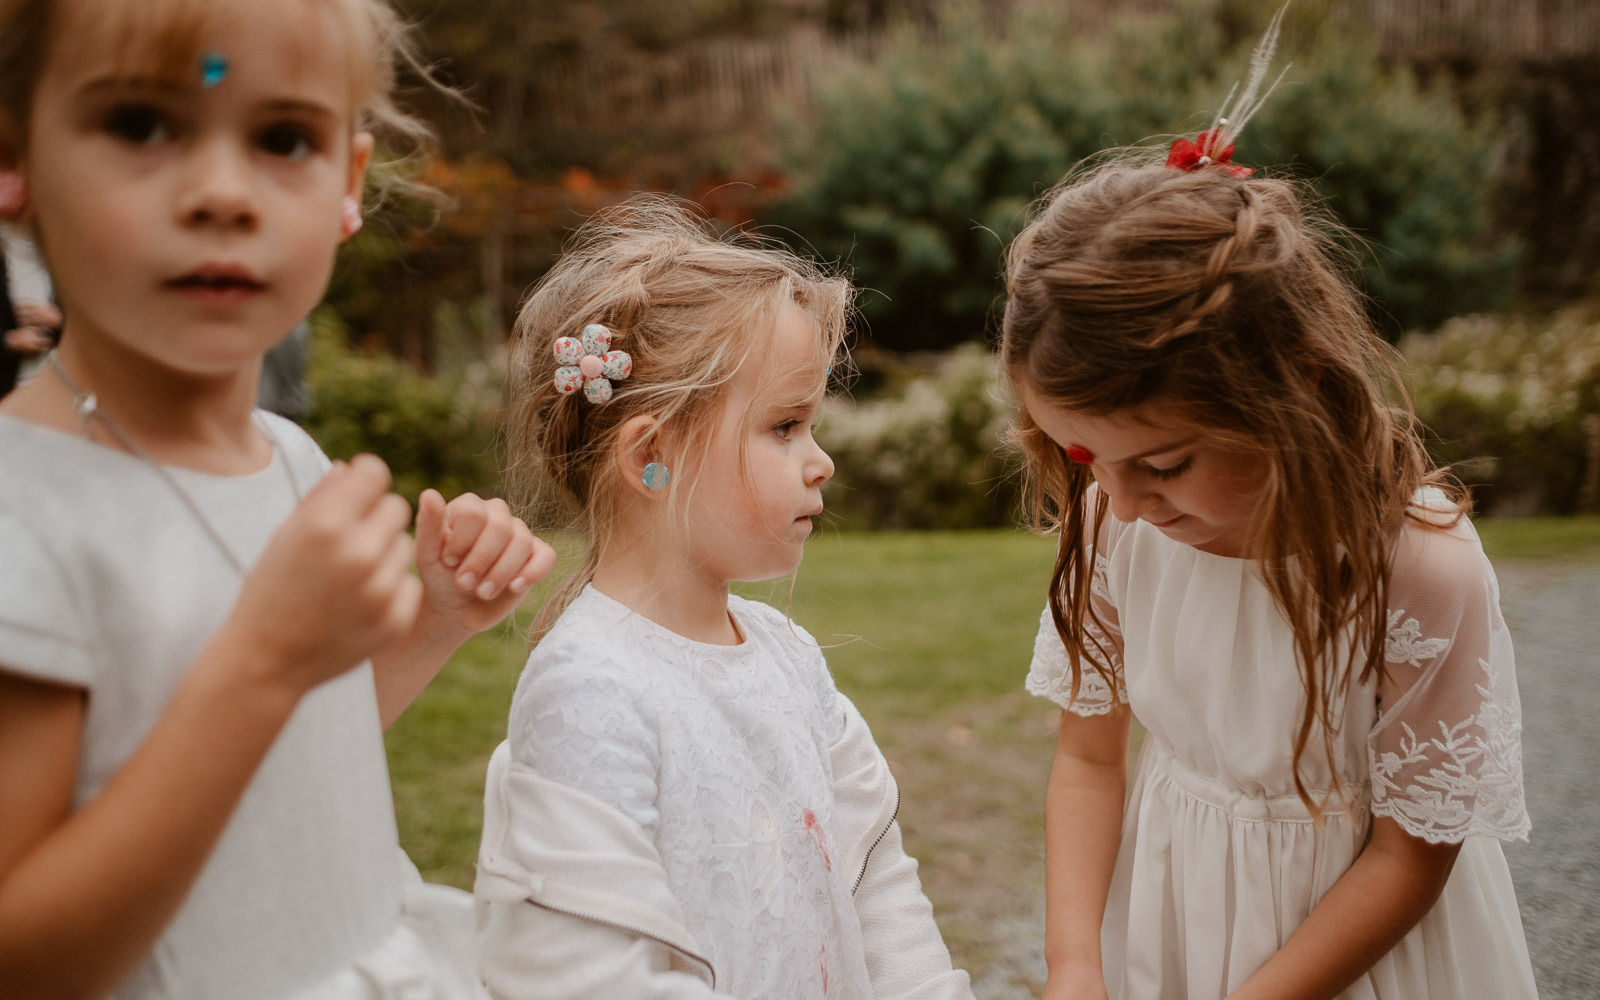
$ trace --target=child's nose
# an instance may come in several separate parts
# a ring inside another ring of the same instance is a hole
[[[179,213],[185,223],[229,228],[253,226],[256,220],[256,209],[251,182],[249,158],[244,150],[237,149],[229,142],[217,140],[199,144],[189,154],[192,161],[188,182],[180,196]]]
[[[805,473],[808,486],[819,486],[833,477],[835,470],[835,465],[828,453],[813,441],[813,449],[814,453],[807,461]]]
[[[1125,523],[1136,521],[1144,514],[1154,509],[1160,499],[1157,494],[1132,481],[1132,477],[1124,475],[1116,477],[1097,476],[1102,490],[1108,495],[1112,512],[1117,519]]]

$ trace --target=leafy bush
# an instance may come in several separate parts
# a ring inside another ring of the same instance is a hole
[[[1410,334],[1401,344],[1418,413],[1430,432],[1430,450],[1437,461],[1453,465],[1458,476],[1473,489],[1480,511],[1508,514],[1541,512],[1563,514],[1596,507],[1600,482],[1600,321],[1575,308],[1544,322],[1476,315],[1449,321],[1434,334]]]
[[[498,489],[497,419],[504,374],[498,364],[483,362],[459,365],[432,378],[420,375],[398,359],[386,354],[369,354],[349,347],[339,325],[322,315],[314,325],[309,375],[312,403],[305,427],[331,457],[344,459],[365,451],[385,459],[394,475],[394,489],[414,504],[422,489],[433,486],[449,498],[466,490],[492,496]]]
[[[1015,522],[1016,478],[1000,443],[1012,413],[999,388],[996,358],[980,347],[969,343],[939,358],[932,373],[892,375],[897,383],[867,402],[832,402],[818,437],[837,465],[835,477],[826,488],[828,507],[850,527],[890,529],[955,528],[1007,525]]]
[[[1082,32],[1067,14],[1041,4],[996,38],[971,7],[951,7],[937,36],[908,30],[892,38],[879,61],[834,73],[821,84],[813,117],[791,123],[786,158],[797,179],[796,190],[772,215],[823,255],[848,260],[867,293],[861,306],[877,343],[895,349],[931,349],[979,337],[993,320],[1003,248],[1024,221],[1026,206],[1077,162],[1108,146],[1135,144],[1155,134],[1203,129],[1235,80],[1241,79],[1258,30],[1224,32],[1228,8],[1186,4],[1158,17],[1125,21],[1109,35]],[[1405,71],[1384,69],[1372,44],[1324,24],[1289,32],[1314,38],[1294,59],[1288,79],[1246,130],[1234,161],[1255,165],[1286,164],[1287,173],[1305,177],[1365,242],[1355,247],[1380,316],[1394,330],[1435,323],[1453,314],[1495,304],[1508,290],[1514,254],[1488,232],[1492,142],[1485,126],[1469,122],[1444,89],[1423,90]]]

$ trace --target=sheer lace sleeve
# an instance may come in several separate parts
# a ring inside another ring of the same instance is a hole
[[[1391,818],[1411,834],[1432,843],[1455,842],[1480,833],[1506,840],[1526,838],[1530,825],[1524,801],[1520,737],[1521,717],[1511,638],[1500,612],[1497,583],[1470,523],[1464,518],[1448,529],[1409,524],[1396,551],[1388,617],[1384,676],[1379,685],[1379,719],[1368,741],[1373,813]]]
[[[1052,700],[1068,711],[1085,716],[1110,713],[1115,701],[1127,702],[1122,659],[1123,642],[1118,613],[1108,580],[1109,557],[1121,528],[1109,513],[1100,528],[1092,578],[1090,603],[1104,629],[1091,617],[1084,623],[1087,636],[1108,656],[1116,684],[1116,700],[1105,679],[1086,656],[1081,660],[1081,678],[1077,696],[1073,698],[1070,660],[1047,606],[1042,612],[1026,686],[1030,693]],[[1098,494],[1097,487],[1091,486],[1085,497],[1086,506],[1092,511]]]
[[[553,649],[539,648],[530,659],[525,682],[520,684],[512,705],[508,739],[513,759],[549,779],[585,793],[614,808],[639,825],[646,837],[653,837],[660,819],[656,804],[660,758],[657,726],[635,674],[602,649],[588,649],[588,656],[579,656],[559,642]]]

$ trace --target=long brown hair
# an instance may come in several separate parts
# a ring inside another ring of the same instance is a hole
[[[1260,454],[1265,471],[1246,546],[1291,627],[1306,699],[1293,746],[1294,782],[1301,799],[1318,815],[1301,774],[1301,759],[1315,730],[1333,761],[1333,738],[1352,679],[1365,680],[1382,668],[1391,551],[1418,487],[1444,479],[1430,468],[1388,348],[1369,325],[1364,304],[1339,266],[1338,226],[1293,181],[1235,176],[1226,169],[1178,170],[1127,154],[1070,178],[1043,199],[1035,218],[1009,248],[1001,359],[1009,378],[1046,405],[1099,416],[1157,401],[1171,407],[1222,446]],[[1027,503],[1035,529],[1061,533],[1048,602],[1069,656],[1075,697],[1085,660],[1111,683],[1110,656],[1090,636],[1096,622],[1089,598],[1097,535],[1108,506],[1103,493],[1092,515],[1084,509],[1090,469],[1069,459],[1023,410],[1013,432],[1024,458]]]
[[[595,216],[581,227],[555,266],[540,281],[519,314],[509,391],[511,410],[507,426],[509,492],[520,515],[542,529],[580,531],[587,540],[584,563],[542,607],[532,630],[536,642],[593,576],[615,523],[615,500],[625,488],[615,456],[622,425],[638,414],[656,418],[646,444],[659,449],[674,477],[665,506],[663,531],[681,528],[695,487],[693,472],[708,445],[734,375],[745,365],[762,363],[781,304],[792,301],[812,321],[817,333],[813,360],[819,373],[840,361],[853,295],[849,282],[752,233],[718,234],[685,204],[662,196],[640,195]],[[634,369],[602,406],[555,389],[552,344],[558,336],[575,336],[590,322],[606,325],[614,331],[613,348],[630,354]]]

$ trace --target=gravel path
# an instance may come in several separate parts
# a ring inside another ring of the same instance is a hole
[[[1524,764],[1527,799],[1533,827],[1529,842],[1505,846],[1542,1000],[1593,1000],[1600,997],[1600,626],[1600,568],[1509,564],[1500,568],[1503,607],[1516,642],[1519,686],[1524,716]]]

